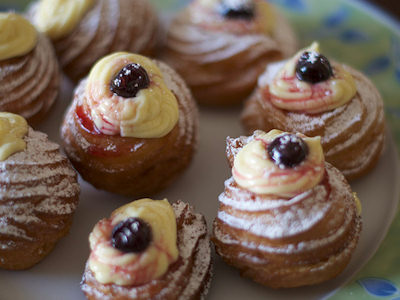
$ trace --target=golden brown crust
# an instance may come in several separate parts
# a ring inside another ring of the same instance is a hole
[[[53,248],[59,239],[68,233],[71,225],[73,214],[77,206],[79,198],[79,187],[76,173],[65,156],[60,154],[59,145],[49,142],[46,135],[30,129],[28,135],[25,139],[27,146],[26,150],[14,154],[0,164],[0,268],[15,270],[30,268],[44,258]]]
[[[154,55],[158,34],[158,18],[153,8],[147,0],[97,0],[95,5],[93,6],[74,30],[66,36],[60,39],[53,41],[60,63],[65,73],[75,82],[86,76],[95,62],[102,57],[108,54],[119,51],[126,51],[150,56]],[[32,17],[35,13],[36,7],[34,4],[29,12]]]
[[[275,30],[272,36],[258,34],[238,35],[217,31],[207,31],[191,21],[190,7],[178,15],[173,21],[168,33],[163,59],[176,69],[185,79],[192,91],[197,101],[202,104],[216,106],[224,106],[238,104],[248,96],[256,85],[257,78],[267,63],[279,60],[294,53],[297,42],[291,29],[283,17],[277,14]]]
[[[292,132],[300,132],[308,136],[321,136],[321,141],[324,151],[326,160],[342,171],[349,181],[368,173],[376,164],[382,152],[385,139],[385,127],[383,101],[375,86],[361,73],[347,66],[342,66],[354,76],[358,92],[354,98],[346,104],[331,111],[317,114],[311,114],[291,112],[276,107],[264,99],[266,96],[259,87],[247,101],[242,116],[242,123],[248,133],[252,133],[256,129],[267,131],[274,129]]]
[[[179,119],[177,124],[171,132],[162,138],[145,139],[91,134],[83,129],[76,114],[76,108],[84,95],[85,80],[81,82],[75,93],[75,98],[66,115],[62,128],[62,134],[65,150],[72,163],[84,179],[92,184],[97,188],[124,195],[139,197],[152,195],[166,187],[184,171],[191,161],[197,147],[198,125],[197,107],[190,93],[183,81],[173,70],[164,64],[157,63],[164,75],[167,85],[177,97],[179,108]],[[103,149],[112,149],[107,152]]]
[[[358,241],[361,228],[361,217],[357,214],[357,210],[351,189],[343,175],[327,162],[325,177],[321,183],[312,189],[289,199],[281,199],[271,195],[259,195],[243,189],[231,178],[225,182],[225,191],[219,197],[220,204],[218,215],[213,224],[213,240],[218,254],[229,264],[239,269],[242,275],[250,278],[259,283],[273,288],[302,286],[315,284],[333,278],[343,270],[349,261]],[[228,159],[232,160],[237,150],[247,143],[246,138],[228,139]]]
[[[207,229],[204,217],[199,214],[195,214],[189,205],[179,201],[173,205],[177,220],[178,240],[178,247],[180,255],[177,261],[171,265],[165,275],[146,284],[141,286],[120,286],[113,284],[108,284],[104,285],[98,282],[87,265],[81,283],[81,287],[86,297],[90,300],[111,299],[115,300],[142,299],[171,299],[192,300],[203,299],[208,290],[212,274],[212,266],[210,242],[207,233]]]
[[[21,115],[32,125],[39,123],[46,115],[59,94],[60,80],[60,69],[52,46],[49,40],[43,35],[39,33],[37,45],[32,51],[25,55],[20,57],[8,59],[0,62],[0,111],[6,111]]]

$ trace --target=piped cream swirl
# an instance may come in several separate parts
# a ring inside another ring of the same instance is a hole
[[[267,77],[271,78],[271,74],[265,74],[259,82],[263,85],[269,84],[270,101],[277,107],[291,111],[301,111],[309,113],[318,113],[328,111],[343,105],[352,99],[355,95],[357,91],[355,81],[351,74],[339,65],[335,65],[334,70],[334,76],[325,81],[314,84],[299,80],[296,76],[296,65],[301,55],[306,51],[319,53],[319,43],[313,43],[310,47],[300,51],[281,68],[270,81]]]
[[[267,152],[267,146],[276,138],[285,133],[278,130],[271,130],[268,134],[258,130],[256,137],[239,151],[234,160],[232,171],[233,177],[239,186],[257,194],[267,194],[285,197],[291,197],[310,189],[317,185],[321,180],[324,174],[324,157],[319,137],[310,138],[300,134],[296,134],[302,138],[309,148],[309,152],[305,160],[299,165],[293,168],[282,169],[271,160]]]
[[[13,13],[0,13],[0,60],[3,60],[11,58],[18,57],[24,55],[28,53],[36,46],[38,37],[37,32],[33,25],[27,20],[21,16],[17,14]]]
[[[147,283],[154,279],[158,278],[166,272],[170,264],[176,261],[179,255],[177,244],[177,228],[175,214],[173,209],[166,199],[162,200],[141,199],[128,204],[118,209],[113,212],[110,219],[104,219],[97,223],[89,237],[90,246],[92,251],[88,263],[90,269],[94,274],[97,281],[104,284],[110,283],[114,283],[118,285],[138,285]],[[124,253],[119,250],[111,246],[111,236],[114,226],[131,217],[140,218],[150,225],[152,230],[152,241],[146,250],[141,253]]]
[[[52,39],[58,39],[65,36],[75,29],[75,28],[93,4],[95,0],[41,0],[38,5],[37,12],[34,17],[34,22],[39,30],[43,32]]]
[[[162,73],[155,63],[149,59],[139,55],[122,52],[119,52],[105,57],[98,62],[93,68],[89,76],[85,92],[86,96],[86,105],[91,116],[96,126],[103,134],[110,135],[115,135],[119,134],[124,137],[149,138],[158,138],[167,135],[174,127],[177,123],[179,118],[178,102],[175,96],[165,83]],[[136,63],[143,67],[148,73],[150,80],[150,84],[148,88],[140,90],[134,98],[123,98],[111,92],[110,88],[110,84],[113,78],[122,68],[131,63]]]
[[[23,138],[27,134],[28,130],[28,125],[25,119],[18,115],[10,113],[4,112],[0,112],[0,161],[4,161],[6,159],[11,155],[17,152],[24,150],[26,147],[26,143]]]

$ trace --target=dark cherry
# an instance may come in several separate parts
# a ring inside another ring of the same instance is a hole
[[[225,17],[227,18],[238,19],[242,19],[249,20],[253,18],[255,14],[254,9],[255,11],[255,9],[253,1],[249,0],[222,0],[220,4],[220,14]]]
[[[146,222],[139,218],[128,218],[115,226],[112,232],[112,246],[117,249],[124,252],[130,252],[139,253],[144,251],[149,245],[152,240],[152,231],[150,226]]]
[[[149,86],[150,82],[149,76],[144,68],[138,64],[132,63],[125,66],[113,79],[110,87],[111,91],[121,97],[128,98],[135,97],[139,90],[147,88]]]
[[[296,75],[299,80],[307,82],[314,84],[320,82],[326,81],[333,75],[333,71],[330,63],[328,59],[324,56],[315,52],[304,52],[301,56],[296,66]]]
[[[268,145],[267,150],[270,157],[280,168],[292,168],[298,165],[305,160],[308,154],[309,150],[307,144],[299,137],[294,134],[285,134],[280,136],[275,139]]]

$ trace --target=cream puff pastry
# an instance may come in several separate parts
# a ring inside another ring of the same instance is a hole
[[[88,78],[81,81],[75,91],[73,102],[66,115],[62,128],[62,135],[66,153],[82,177],[97,188],[124,195],[135,196],[146,196],[153,194],[169,185],[187,167],[191,160],[197,145],[198,118],[196,105],[185,83],[171,68],[164,64],[139,55],[121,52],[104,57],[94,66]]]
[[[219,197],[220,206],[213,227],[214,233],[213,240],[218,254],[229,264],[239,269],[242,275],[250,278],[259,283],[273,288],[294,287],[316,284],[335,277],[346,267],[357,244],[361,228],[361,207],[358,199],[341,173],[331,165],[325,162],[319,137],[310,138],[300,134],[287,133],[275,130],[269,132],[257,131],[250,137],[227,138],[227,154],[232,170],[232,177],[225,182],[225,190]]]
[[[58,63],[52,46],[49,40],[42,34],[38,33],[30,22],[18,14],[12,13],[0,13],[0,111],[6,111],[18,114],[27,119],[30,124],[36,124],[43,119],[55,101],[59,93],[60,77],[60,72]]]
[[[80,189],[77,180],[77,175],[66,157],[60,153],[59,145],[49,141],[46,135],[30,128],[24,118],[15,114],[0,112],[0,268],[12,270],[28,269],[48,255],[58,241],[69,232],[72,221],[73,214],[78,204]]]
[[[49,36],[54,45],[63,70],[73,81],[77,82],[88,74],[92,66],[97,60],[106,55],[118,51],[129,51],[146,55],[154,54],[158,33],[158,18],[148,0],[72,0],[68,1],[60,0],[38,0],[30,8],[29,15],[39,30]]]
[[[180,299],[184,300],[203,299],[208,290],[211,278],[212,266],[210,242],[207,233],[207,229],[204,217],[195,213],[189,205],[179,201],[171,206],[166,199],[162,200],[141,199],[126,205],[114,211],[110,218],[104,219],[97,223],[89,237],[91,253],[87,262],[81,285],[82,290],[88,299]]]
[[[326,57],[320,54],[318,43],[314,43],[311,47],[301,51],[288,61],[268,66],[265,72],[259,79],[258,87],[246,103],[242,116],[242,123],[249,133],[256,129],[269,130],[275,128],[287,131],[300,132],[309,136],[320,136],[326,160],[343,172],[347,179],[352,180],[365,174],[375,166],[382,152],[385,139],[385,123],[383,101],[375,86],[361,73],[348,66],[334,62],[330,62]]]
[[[260,0],[195,0],[185,9],[175,17],[169,29],[163,59],[177,70],[187,82],[198,102],[202,104],[218,106],[225,106],[239,103],[247,97],[255,87],[258,77],[267,63],[283,59],[294,53],[296,49],[296,39],[286,20],[267,2]]]

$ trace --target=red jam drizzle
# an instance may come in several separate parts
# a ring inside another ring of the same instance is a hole
[[[135,151],[142,146],[142,143],[123,141],[117,146],[116,144],[109,141],[106,147],[100,147],[95,144],[90,145],[87,150],[88,154],[98,157],[117,157],[126,154],[131,153]],[[83,106],[77,106],[75,112],[77,120],[82,129],[88,133],[97,137],[107,139],[107,136],[101,133],[85,110]]]
[[[94,135],[102,135],[102,134],[95,125],[93,121],[89,115],[87,114],[86,113],[82,105],[78,106],[77,106],[75,111],[78,121],[82,128],[83,129],[87,132]]]

